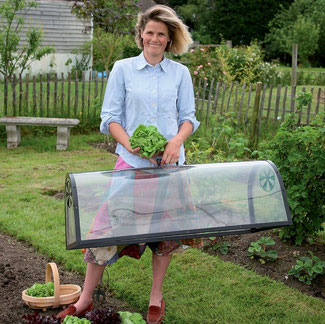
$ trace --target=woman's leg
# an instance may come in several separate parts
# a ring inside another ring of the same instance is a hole
[[[92,299],[93,293],[98,283],[102,276],[103,272],[105,268],[105,265],[100,265],[93,263],[88,263],[87,266],[86,274],[83,289],[79,299],[76,304],[73,305],[77,308],[77,313],[82,311],[91,303]]]
[[[150,297],[150,301],[149,306],[161,306],[162,294],[162,289],[163,281],[165,277],[172,255],[166,256],[157,256],[157,255],[153,253],[152,256],[153,279],[152,287]]]

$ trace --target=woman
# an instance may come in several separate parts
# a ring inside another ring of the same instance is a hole
[[[162,5],[158,5],[148,9],[145,13],[139,14],[136,29],[136,43],[143,51],[139,56],[117,61],[112,70],[108,81],[101,114],[102,121],[100,127],[101,133],[110,134],[118,141],[116,152],[119,156],[114,169],[150,167],[156,164],[155,158],[148,159],[139,157],[139,148],[132,149],[129,142],[129,138],[139,124],[154,125],[167,138],[168,142],[161,159],[161,165],[177,163],[183,164],[185,159],[183,143],[198,127],[199,123],[195,117],[194,94],[190,73],[186,67],[163,56],[165,51],[180,54],[185,53],[192,41],[191,37],[186,27],[171,8]],[[105,266],[114,262],[124,254],[139,259],[148,245],[152,251],[153,280],[147,317],[147,323],[161,323],[164,315],[165,305],[162,295],[162,285],[173,253],[186,247],[183,243],[194,246],[202,244],[201,240],[187,240],[181,242],[169,241],[121,246],[87,249],[84,260],[88,262],[86,276],[83,291],[77,303],[69,307],[57,316],[63,318],[67,315],[81,315],[92,308],[92,295],[103,273]]]

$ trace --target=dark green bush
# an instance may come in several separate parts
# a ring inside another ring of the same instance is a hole
[[[325,221],[325,126],[322,118],[318,118],[317,125],[313,126],[296,127],[295,123],[294,115],[290,115],[282,125],[275,136],[264,148],[264,158],[272,160],[278,168],[283,179],[287,194],[293,222],[292,226],[287,227],[280,229],[280,237],[284,239],[289,239],[299,244],[311,237],[313,237],[322,229],[322,225]]]

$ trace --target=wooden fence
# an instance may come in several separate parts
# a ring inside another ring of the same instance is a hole
[[[261,86],[261,93],[256,93],[256,84],[248,84],[244,83],[241,85],[237,82],[228,84],[223,82],[217,82],[213,79],[210,81],[201,79],[197,80],[193,79],[196,97],[196,107],[199,118],[205,115],[205,122],[208,126],[211,114],[221,113],[222,114],[231,112],[235,114],[237,119],[237,123],[243,122],[247,123],[253,112],[254,103],[257,96],[260,96],[259,100],[259,108],[258,119],[260,124],[262,119],[267,122],[270,120],[277,121],[283,121],[286,114],[296,111],[296,104],[295,97],[300,91],[305,92],[311,92],[313,96],[312,103],[307,107],[299,112],[299,117],[297,120],[297,125],[304,124],[309,125],[311,118],[322,111],[325,112],[325,87],[310,87],[310,88],[299,86],[281,86],[280,84],[275,87],[271,85],[265,84]]]
[[[89,81],[85,80],[87,74],[83,73],[80,79],[77,74],[73,75],[69,74],[65,79],[62,73],[59,79],[57,74],[50,74],[34,76],[30,79],[27,75],[25,79],[14,76],[10,83],[6,78],[0,84],[0,116],[24,116],[47,117],[64,117],[79,118],[82,123],[94,118],[98,119],[107,81],[103,73],[100,78],[96,72],[94,79],[89,75]],[[256,84],[246,84],[217,82],[216,80],[206,80],[193,78],[197,115],[200,120],[208,125],[214,114],[223,114],[232,112],[236,116],[238,124],[242,122],[247,123],[253,113],[254,102],[256,98]],[[313,95],[313,101],[308,107],[299,113],[298,124],[310,124],[311,117],[325,110],[325,87],[317,87],[305,88],[298,86],[275,86],[264,84],[261,88],[259,103],[258,119],[259,125],[262,121],[283,121],[286,114],[290,112],[294,112],[296,103],[294,99],[299,91],[310,91]]]

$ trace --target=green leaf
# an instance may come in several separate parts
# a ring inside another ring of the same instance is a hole
[[[167,143],[167,139],[158,131],[157,127],[152,125],[146,126],[140,123],[136,129],[133,134],[129,139],[130,144],[133,149],[139,147],[141,148],[139,152],[142,157],[150,158],[157,153],[163,152]]]

